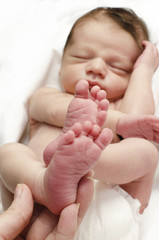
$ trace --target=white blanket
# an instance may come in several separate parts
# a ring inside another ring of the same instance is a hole
[[[20,141],[28,120],[26,104],[29,97],[35,89],[43,85],[49,85],[61,89],[58,80],[58,73],[61,59],[62,49],[70,29],[75,20],[86,12],[98,6],[125,7],[132,8],[140,16],[144,19],[147,24],[150,31],[151,41],[159,45],[159,16],[158,14],[159,4],[158,0],[81,0],[79,1],[69,0],[0,0],[0,145],[7,142],[16,141]],[[85,240],[94,240],[98,239],[103,240],[159,240],[159,231],[157,226],[159,219],[159,170],[158,169],[149,206],[145,211],[142,217],[138,215],[139,203],[137,200],[133,200],[129,195],[116,186],[111,186],[104,183],[96,183],[96,192],[89,210],[77,234],[76,239]],[[159,105],[158,101],[159,85],[159,70],[157,70],[153,79],[152,86],[156,103],[156,114],[159,115]]]

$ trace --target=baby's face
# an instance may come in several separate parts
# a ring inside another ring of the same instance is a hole
[[[141,52],[137,44],[131,35],[122,29],[116,24],[112,20],[108,19],[106,22],[102,21],[89,20],[77,27],[76,28],[73,34],[72,43],[67,47],[63,57],[60,73],[60,79],[64,88],[66,92],[73,93],[75,92],[75,86],[77,82],[81,79],[86,79],[89,83],[91,88],[94,85],[98,85],[107,92],[107,99],[111,102],[122,98],[127,88],[134,64]]]

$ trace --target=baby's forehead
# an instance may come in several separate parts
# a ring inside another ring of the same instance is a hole
[[[85,19],[77,24],[74,28],[72,34],[72,38],[78,34],[80,30],[86,30],[81,32],[84,33],[82,34],[87,33],[87,30],[90,31],[92,30],[92,33],[94,29],[98,24],[98,29],[97,27],[96,32],[103,31],[105,30],[103,29],[107,29],[110,25],[111,23],[111,26],[119,29],[122,29],[117,23],[110,18],[109,17],[99,18],[99,19],[91,17],[92,18],[89,18]],[[123,30],[125,31],[124,28]],[[82,39],[82,36],[81,37]]]
[[[129,31],[123,27],[122,27],[120,23],[109,16],[105,15],[106,16],[101,15],[103,16],[90,16],[86,18],[82,19],[76,24],[72,30],[72,38],[78,34],[80,29],[88,29],[88,31],[92,31],[96,24],[97,25],[100,27],[95,31],[99,32],[100,31],[104,31],[104,29],[108,29],[111,25],[111,28],[116,29],[122,30],[121,33],[123,31],[132,35],[130,31]],[[91,30],[90,28],[91,25]],[[82,36],[81,37],[82,39]]]
[[[126,30],[122,29],[119,25],[109,18],[107,18],[106,21],[93,19],[89,19],[78,24],[74,30],[74,34],[72,36],[71,44],[69,44],[68,49],[69,50],[73,52],[73,51],[84,54],[88,54],[92,56],[97,55],[103,56],[106,58],[107,56],[111,57],[112,56],[117,59],[117,55],[121,60],[121,56],[124,52],[126,56],[127,55],[123,49],[133,49],[134,53],[129,54],[130,59],[131,58],[135,58],[141,53],[139,47],[137,43],[131,35]]]
[[[142,42],[149,39],[148,35],[148,31],[146,26],[144,22],[136,15],[130,11],[128,11],[121,9],[104,9],[104,11],[102,7],[102,9],[92,10],[94,11],[89,12],[78,19],[74,24],[67,38],[67,40],[64,47],[64,53],[68,46],[71,46],[74,42],[76,35],[79,35],[80,30],[84,28],[89,30],[90,23],[91,23],[95,22],[99,24],[100,31],[105,29],[100,28],[100,25],[103,25],[106,29],[108,25],[109,22],[111,22],[111,27],[115,27],[118,29],[122,30],[126,33],[129,33],[134,40],[135,40],[141,51],[143,50]],[[83,30],[82,33],[79,38],[83,38]],[[99,32],[98,28],[96,28],[96,31]],[[90,28],[94,28],[93,24]],[[88,24],[88,29],[87,27]]]
[[[141,31],[140,34],[142,35],[134,36],[134,34],[130,32],[132,31],[126,29],[122,27],[119,23],[109,16],[104,15],[106,16],[93,17],[91,16],[81,20],[80,22],[75,25],[73,30],[72,32],[72,36],[70,40],[71,45],[75,43],[77,40],[77,36],[81,38],[82,40],[87,33],[87,31],[91,33],[89,34],[97,34],[102,32],[106,32],[105,37],[106,39],[107,37],[107,35],[106,34],[110,31],[106,31],[111,28],[118,32],[118,36],[126,33],[134,39],[137,44],[137,48],[138,46],[142,52],[142,40],[144,40],[144,37]],[[96,32],[94,31],[93,30],[96,24],[97,25],[100,27],[96,28]]]
[[[86,26],[90,24],[90,23],[99,24],[104,26],[105,25],[106,27],[109,22],[110,22],[115,25],[120,27],[121,26],[117,23],[119,22],[114,21],[111,17],[107,16],[98,16],[98,17],[91,16],[80,20],[76,25],[75,24],[74,31],[78,29],[79,28],[85,27]]]
[[[95,35],[98,38],[102,37],[105,39],[109,38],[109,36],[108,35],[112,33],[112,31],[117,33],[119,35],[127,34],[127,33],[133,38],[129,32],[124,29],[117,23],[109,17],[103,17],[105,18],[94,19],[96,18],[91,18],[85,19],[85,20],[78,23],[73,30],[71,39],[71,43],[73,44],[78,41],[83,41],[86,35],[94,38]]]

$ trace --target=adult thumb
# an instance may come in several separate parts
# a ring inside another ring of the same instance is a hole
[[[33,200],[32,195],[28,186],[24,184],[18,184],[16,188],[15,193],[14,200],[9,208],[4,212],[0,215],[0,240],[10,240],[16,238],[22,231],[25,228],[29,221],[31,217],[33,210]]]

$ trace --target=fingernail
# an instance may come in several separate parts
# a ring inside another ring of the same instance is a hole
[[[16,187],[14,195],[14,199],[20,196],[22,191],[22,187],[21,184],[18,184]]]

